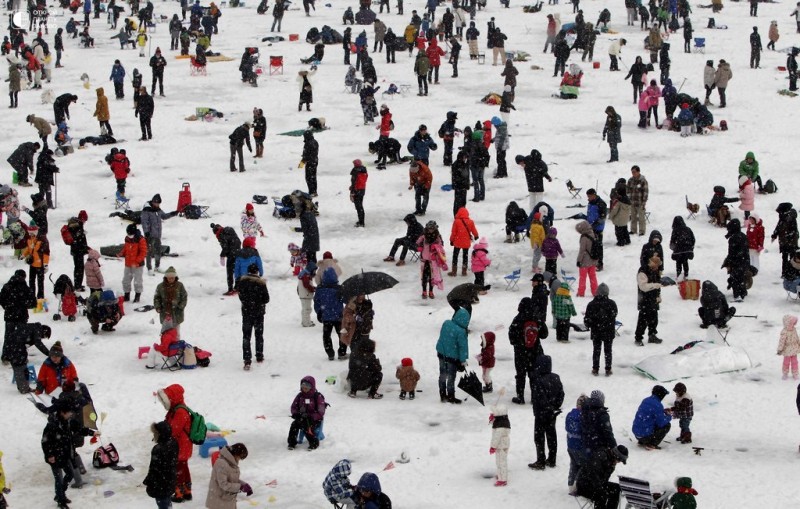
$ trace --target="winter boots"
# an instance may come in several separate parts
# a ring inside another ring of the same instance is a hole
[[[484,385],[482,389],[482,392],[485,393],[492,393],[493,391],[493,387],[492,383],[487,383],[489,384]]]
[[[140,301],[141,293],[135,293],[135,294],[133,302],[135,303],[139,303]]]
[[[514,236],[511,234],[507,234],[506,239],[504,242],[505,243],[513,243],[514,241]]]
[[[534,463],[528,464],[528,467],[534,470],[543,470],[546,468],[546,464],[544,460],[539,460]]]
[[[125,292],[124,295],[124,302],[129,302],[130,300],[130,292]]]
[[[461,276],[467,276],[467,270],[468,270],[466,266],[463,266],[462,269]]]
[[[192,499],[191,484],[187,483],[176,486],[174,494],[171,499],[173,503],[181,503],[185,501],[191,501]]]
[[[691,432],[687,432],[681,431],[681,433],[679,437],[678,436],[678,441],[683,444],[688,444],[692,443],[692,434]]]
[[[455,277],[457,274],[457,265],[455,264],[454,263],[453,267],[450,272],[447,273],[447,275],[451,277]]]
[[[524,395],[520,394],[518,394],[518,395],[512,398],[512,403],[516,404],[523,405],[525,404],[525,400]]]
[[[650,343],[659,344],[663,342],[663,340],[659,338],[654,334],[650,334],[648,338],[648,343]]]

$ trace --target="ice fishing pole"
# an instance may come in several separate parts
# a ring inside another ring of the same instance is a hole
[[[680,87],[678,88],[677,93],[680,93],[681,90],[687,80],[687,78],[684,78],[684,79]]]
[[[732,316],[735,318],[750,318],[757,319],[758,317],[758,315],[739,315],[737,314]]]

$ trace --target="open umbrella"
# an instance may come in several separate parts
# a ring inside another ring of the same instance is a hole
[[[477,400],[480,404],[485,406],[483,398],[482,385],[475,372],[472,371],[462,376],[458,383],[457,387]]]
[[[390,288],[396,285],[398,281],[390,275],[383,272],[363,272],[345,280],[342,284],[342,295],[345,300],[349,300],[353,297],[364,294],[366,295]]]

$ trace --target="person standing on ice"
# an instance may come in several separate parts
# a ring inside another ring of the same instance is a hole
[[[157,391],[157,397],[167,411],[165,420],[169,425],[172,436],[178,444],[178,457],[176,465],[176,473],[174,491],[171,502],[178,503],[192,500],[192,479],[188,464],[193,452],[193,445],[188,434],[191,428],[192,418],[184,401],[184,388],[178,384],[173,384]]]
[[[226,266],[227,282],[227,291],[224,295],[229,296],[235,294],[234,285],[234,271],[237,252],[241,249],[241,241],[233,228],[212,223],[211,227],[221,247],[220,256],[220,265]]]
[[[252,153],[252,150],[250,138],[250,130],[251,126],[250,122],[244,122],[241,126],[237,127],[229,136],[230,144],[230,172],[236,172],[236,157],[238,154],[239,164],[239,172],[245,172],[243,152],[243,147],[246,143],[249,152]],[[263,138],[262,140],[262,148],[263,146]],[[260,157],[257,152],[257,157]]]
[[[607,116],[603,132],[603,140],[607,140],[610,150],[610,158],[607,163],[615,162],[619,160],[619,155],[617,146],[621,141],[621,117],[612,106],[608,106],[605,111]]]
[[[153,441],[156,442],[151,451],[150,463],[147,475],[142,484],[147,487],[146,492],[148,496],[155,499],[158,508],[171,507],[171,498],[175,485],[176,467],[178,455],[178,444],[172,437],[170,426],[166,421],[151,424],[151,431],[153,435]]]
[[[367,170],[360,159],[353,160],[353,167],[350,173],[351,179],[351,184],[349,188],[350,196],[350,201],[354,203],[358,220],[354,226],[363,228],[365,225],[365,214],[363,204],[368,176]]]
[[[264,237],[265,235],[262,227],[255,214],[254,207],[251,203],[247,203],[245,209],[241,217],[241,227],[243,235],[243,239],[252,238],[254,239],[258,236]]]
[[[508,463],[507,459],[510,446],[510,423],[507,409],[505,405],[500,404],[491,408],[492,412],[489,417],[489,422],[492,426],[492,435],[489,452],[490,454],[494,454],[496,458],[496,465],[495,486],[500,487],[507,485],[508,467]]]
[[[547,467],[556,467],[557,439],[555,426],[556,418],[561,412],[561,407],[565,396],[562,383],[559,376],[552,372],[552,358],[547,355],[539,355],[536,360],[534,377],[531,386],[531,395],[534,417],[534,439],[537,456],[536,462],[529,464],[528,467],[535,470],[543,470]],[[547,444],[548,453],[545,457],[545,440]]]
[[[305,179],[308,189],[308,193],[312,199],[317,197],[317,170],[319,159],[319,144],[315,139],[312,131],[308,130],[303,133],[303,138],[304,142],[302,156],[300,163],[298,167],[305,169]]]
[[[136,104],[135,115],[139,118],[142,136],[138,141],[146,141],[152,139],[151,121],[154,113],[154,102],[152,96],[148,95],[146,86],[142,86],[139,90],[139,94],[135,104]]]
[[[161,242],[163,221],[174,217],[179,213],[175,211],[167,213],[160,209],[162,201],[160,194],[155,194],[151,200],[146,204],[142,211],[141,218],[142,230],[147,241],[147,253],[146,262],[148,273],[151,277],[156,272],[160,272],[159,268],[162,254],[162,249]],[[155,269],[153,269],[152,261],[155,257]]]

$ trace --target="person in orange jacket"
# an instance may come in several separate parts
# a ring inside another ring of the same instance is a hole
[[[62,388],[66,383],[78,384],[78,378],[77,370],[71,360],[64,356],[63,348],[60,342],[56,341],[50,349],[48,358],[43,363],[38,373],[36,387],[36,394],[49,394],[58,388]]]
[[[445,51],[439,46],[436,38],[432,38],[429,43],[425,52],[428,57],[430,64],[427,77],[428,83],[433,81],[434,85],[439,83],[439,70],[441,61],[440,57],[445,55]]]
[[[29,236],[25,247],[22,253],[22,257],[29,266],[29,287],[36,293],[37,299],[44,299],[44,275],[48,270],[50,252],[49,247],[49,243],[45,235],[40,232],[39,227],[32,223],[28,228]],[[38,291],[35,286],[38,281]]]
[[[430,191],[432,184],[432,174],[428,166],[423,161],[412,161],[409,168],[409,190],[414,189],[415,193],[415,215],[424,216],[428,205]]]
[[[119,257],[124,257],[125,263],[123,281],[124,301],[130,301],[131,283],[132,279],[135,292],[134,302],[139,302],[143,288],[143,267],[147,252],[147,244],[146,240],[134,224],[129,224],[126,230],[126,237],[123,245],[123,249],[116,255]]]
[[[456,276],[459,252],[463,251],[462,260],[462,276],[467,276],[469,250],[472,244],[472,240],[477,239],[479,234],[472,219],[470,219],[468,211],[464,206],[457,211],[451,230],[450,241],[450,245],[454,246],[451,271],[447,274],[452,277]]]

